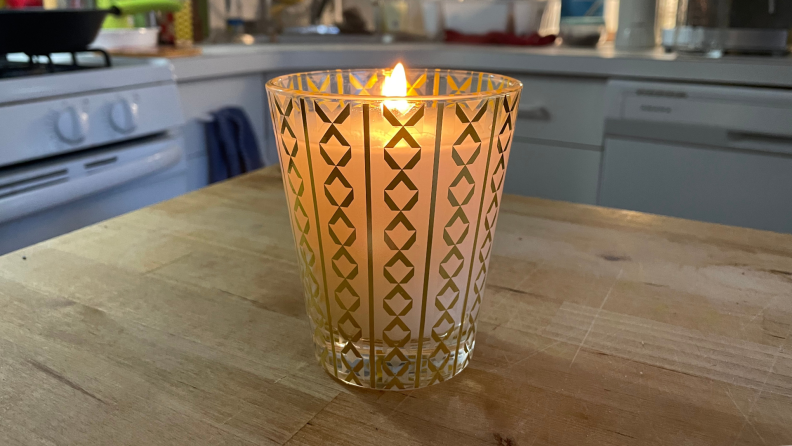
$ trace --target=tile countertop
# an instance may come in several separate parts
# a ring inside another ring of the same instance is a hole
[[[511,196],[504,197],[476,347],[470,366],[455,379],[429,388],[399,393],[355,390],[333,381],[315,364],[281,178],[277,168],[268,168],[0,257],[0,442],[5,445],[53,444],[96,445],[372,445],[689,444],[792,444],[792,236],[682,220],[633,212]]]
[[[541,47],[507,47],[436,44],[342,44],[305,45],[295,44],[222,45],[203,46],[203,56],[173,60],[176,77],[181,81],[254,72],[275,72],[318,69],[392,66],[397,61],[404,61],[408,66],[469,69],[482,71],[568,75],[573,76],[607,77],[780,87],[792,87],[792,57],[748,57],[730,56],[718,60],[664,53],[661,49],[649,51],[630,52],[618,51],[608,45],[595,49],[578,49],[561,46]]]

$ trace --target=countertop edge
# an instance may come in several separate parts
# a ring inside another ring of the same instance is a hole
[[[666,54],[659,50],[629,53],[620,52],[608,47],[593,49],[573,49],[561,47],[541,48],[512,48],[481,46],[432,44],[402,44],[384,45],[362,44],[309,46],[305,45],[264,44],[246,47],[230,45],[206,46],[204,56],[172,60],[177,81],[182,82],[255,73],[335,68],[392,66],[397,60],[418,67],[458,68],[511,73],[544,74],[601,78],[621,78],[716,84],[727,84],[781,88],[792,88],[792,58],[727,57],[718,60]]]

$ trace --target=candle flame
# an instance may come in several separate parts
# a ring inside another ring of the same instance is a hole
[[[390,97],[407,97],[407,81],[404,67],[402,63],[398,63],[394,68],[390,75],[386,75],[382,89],[382,95]],[[397,110],[402,113],[406,113],[412,107],[407,100],[394,100],[392,101],[385,101],[383,104],[392,110]]]

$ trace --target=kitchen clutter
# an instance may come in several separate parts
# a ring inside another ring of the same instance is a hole
[[[443,0],[436,3],[441,10],[439,15],[444,21],[445,41],[452,43],[544,46],[554,43],[556,35],[541,35],[540,30],[548,3],[548,0],[515,0],[469,1]]]
[[[658,36],[657,30],[664,26],[674,26],[678,0],[483,0],[273,0],[270,21],[274,26],[272,40],[291,43],[354,43],[442,41],[454,43],[472,43],[518,45],[545,45],[558,42],[556,35],[564,46],[589,47],[620,38],[619,47],[625,49],[641,49],[655,46]],[[617,37],[617,26],[620,22],[620,32]]]
[[[565,45],[581,47],[594,47],[602,40],[605,27],[604,19],[600,16],[584,16],[580,17],[562,17],[560,21],[560,26],[559,35]]]
[[[190,3],[177,0],[125,0],[135,5],[135,9],[124,14],[108,16],[104,21],[102,28],[91,46],[113,52],[133,51],[156,52],[157,47],[161,42],[161,30],[157,20],[158,13],[163,17],[167,17],[184,9],[184,5]],[[112,8],[117,6],[119,0],[97,0],[96,5],[101,8]]]
[[[37,6],[26,3],[14,2],[8,4],[0,12],[0,54],[21,53],[34,56],[44,56],[56,53],[102,52],[116,46],[126,45],[130,42],[142,45],[149,45],[153,40],[153,32],[145,28],[134,28],[133,16],[147,13],[153,10],[166,11],[178,11],[183,5],[175,0],[100,0],[94,3],[71,0],[50,2]],[[102,30],[108,30],[106,35],[101,37],[106,40],[104,45],[93,44]],[[105,52],[104,59],[109,66],[109,57]]]
[[[266,21],[269,27],[270,40],[288,43],[328,43],[445,41],[450,42],[530,45],[543,45],[554,41],[546,30],[550,22],[546,13],[555,0],[299,0],[273,0]]]
[[[34,29],[39,32],[31,38],[26,39],[24,52],[36,55],[43,55],[55,52],[80,52],[88,50],[99,50],[117,54],[161,55],[162,50],[171,51],[175,48],[189,48],[193,46],[195,24],[202,21],[192,13],[194,0],[18,0],[6,1],[0,0],[0,12],[11,24],[0,31],[9,36],[2,40],[18,42],[25,39],[16,38],[20,31],[25,35],[33,35],[29,30]],[[41,45],[34,42],[50,39],[51,45]],[[28,21],[35,24],[30,28]],[[190,50],[191,55],[197,51]]]
[[[603,37],[605,29],[604,10],[604,0],[562,0],[561,5],[561,13],[559,29],[559,34],[564,44],[571,46],[592,47],[597,45]]]
[[[440,42],[469,44],[542,46],[554,44],[575,47],[594,47],[601,44],[612,44],[617,50],[636,51],[650,50],[661,44],[666,51],[717,58],[727,53],[763,55],[783,55],[788,53],[792,23],[792,2],[741,0],[468,0],[0,0],[0,9],[106,11],[100,30],[85,47],[97,48],[124,55],[179,57],[200,54],[202,49],[193,43],[225,43],[250,45],[258,43],[343,44],[408,42]]]
[[[130,0],[141,2],[141,7],[137,14],[124,15],[107,19],[91,46],[109,51],[111,54],[134,57],[187,57],[201,54],[201,48],[193,46],[196,34],[203,36],[195,25],[200,23],[193,10],[193,0]],[[97,0],[101,3],[112,5],[113,0]]]
[[[694,2],[680,1],[678,5],[676,27],[663,30],[662,43],[667,50],[693,55],[702,55],[708,57],[720,57],[728,53],[741,54],[782,56],[788,54],[789,38],[789,31],[792,26],[792,2],[771,0],[767,1],[749,0],[701,0]]]
[[[546,23],[544,14],[553,0],[354,0],[333,1],[309,0],[274,0],[270,19],[275,31],[274,40],[291,43],[417,42],[424,41],[436,41],[517,45],[544,45],[555,41],[554,37],[540,35],[540,31]]]

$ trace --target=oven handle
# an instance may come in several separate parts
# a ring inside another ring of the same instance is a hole
[[[76,200],[106,190],[110,189],[169,168],[177,164],[182,156],[182,150],[179,144],[173,144],[163,150],[136,160],[129,161],[118,167],[100,171],[83,177],[46,187],[0,199],[0,224]]]
[[[792,155],[792,137],[785,135],[780,135],[757,133],[734,131],[729,131],[727,134],[727,143],[728,147],[745,150],[778,153],[788,155]]]

